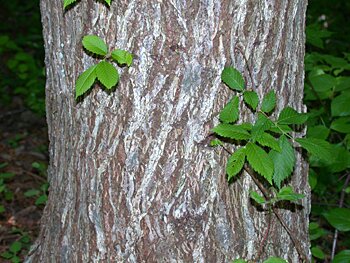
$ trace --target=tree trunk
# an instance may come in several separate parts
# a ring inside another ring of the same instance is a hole
[[[273,0],[269,1],[245,0],[167,1],[113,0],[110,8],[98,1],[82,0],[67,11],[63,10],[61,0],[41,0],[41,8],[45,42],[47,75],[46,98],[50,145],[50,164],[49,169],[50,195],[44,213],[40,235],[28,256],[27,262],[228,262],[236,258],[253,259],[259,251],[268,227],[268,216],[254,207],[249,198],[249,190],[257,188],[248,175],[240,176],[238,180],[229,185],[225,175],[225,166],[228,156],[225,151],[208,147],[208,135],[216,122],[219,111],[233,94],[221,83],[220,75],[224,65],[233,65],[245,74],[249,86],[255,84],[260,96],[272,88],[277,92],[278,110],[287,104],[304,111],[302,103],[304,70],[303,65],[306,0]],[[136,55],[132,67],[120,70],[121,78],[115,91],[109,92],[97,85],[78,103],[74,98],[74,86],[77,76],[96,61],[84,52],[81,44],[82,36],[93,33],[104,39],[110,47],[119,47]],[[300,242],[304,254],[309,258],[308,217],[310,210],[310,194],[307,177],[307,165],[299,154],[292,182],[295,191],[306,194],[301,208],[294,211],[279,210],[285,221]],[[271,227],[265,242],[261,260],[271,256],[283,257],[290,262],[301,262],[296,248],[285,229],[273,215]],[[247,67],[251,68],[252,82],[249,76]]]

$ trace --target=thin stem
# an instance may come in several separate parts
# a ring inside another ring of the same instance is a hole
[[[246,66],[250,77],[253,89],[256,89],[256,87],[254,83],[254,81],[251,70],[249,65],[248,60],[246,57],[244,52],[243,51],[241,46],[236,46],[235,49],[236,50],[240,52],[243,57],[245,61]]]
[[[345,192],[346,189],[350,181],[350,173],[347,173],[346,176],[347,176],[342,189],[340,198],[339,203],[339,208],[342,208],[344,204]],[[331,257],[331,261],[333,261],[335,254],[337,243],[338,234],[338,230],[336,229],[335,229],[334,233],[332,249]]]
[[[303,251],[302,247],[300,243],[291,230],[285,222],[281,215],[278,212],[277,208],[273,207],[272,209],[275,215],[288,234],[292,241],[301,259],[306,262],[308,261],[306,256]],[[248,165],[244,165],[244,169],[251,177],[260,190],[268,201],[269,196],[268,192],[261,182],[256,178],[255,173]]]

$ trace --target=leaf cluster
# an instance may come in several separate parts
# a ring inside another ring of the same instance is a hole
[[[321,158],[326,159],[331,158],[327,153],[328,144],[320,143],[312,137],[312,139],[302,138],[294,139],[291,134],[308,120],[308,115],[303,113],[299,113],[291,107],[286,107],[282,109],[276,117],[271,117],[276,107],[276,95],[273,89],[267,92],[261,100],[258,94],[252,90],[246,90],[245,86],[244,79],[239,71],[232,67],[226,67],[223,71],[221,77],[223,82],[231,89],[239,93],[233,97],[222,110],[219,115],[220,124],[219,124],[211,130],[219,137],[211,144],[214,146],[230,143],[236,145],[236,150],[229,158],[226,169],[229,181],[240,173],[246,163],[250,165],[253,170],[258,173],[267,181],[269,185],[278,188],[273,197],[269,200],[255,192],[251,192],[251,196],[258,204],[275,203],[279,201],[296,201],[304,196],[296,193],[291,186],[282,187],[284,182],[290,177],[293,172],[296,158],[293,143],[297,142],[303,148]],[[246,106],[255,115],[255,119],[254,123],[238,123],[240,115],[240,101],[243,101]]]
[[[81,74],[78,78],[76,82],[76,93],[75,97],[77,98],[87,92],[97,80],[105,87],[109,89],[113,88],[119,81],[119,75],[117,70],[112,63],[108,61],[110,58],[121,66],[124,65],[131,66],[133,58],[132,54],[124,50],[119,49],[115,49],[108,53],[108,48],[106,44],[100,37],[93,35],[88,35],[83,37],[82,44],[86,51],[103,59],[97,64],[91,66]]]

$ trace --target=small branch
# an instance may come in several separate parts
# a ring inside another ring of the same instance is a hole
[[[265,244],[267,240],[269,234],[273,219],[272,218],[271,213],[271,209],[268,214],[268,225],[265,233],[261,242],[260,243],[260,247],[256,257],[254,261],[258,262],[265,247]]]
[[[300,258],[304,261],[307,262],[307,257],[304,253],[302,247],[300,243],[291,230],[285,222],[281,215],[279,214],[277,209],[276,207],[272,207],[273,212],[290,237],[298,253]],[[258,179],[255,175],[255,173],[246,163],[244,166],[244,170],[250,175],[252,179],[264,196],[266,200],[270,200],[270,196],[268,192],[264,186]],[[223,146],[222,147],[227,153],[232,154],[230,150],[229,150]],[[345,194],[345,189],[344,192]]]
[[[350,173],[347,173],[346,176],[347,176],[342,189],[340,198],[339,203],[339,208],[342,208],[344,204],[345,192],[346,189],[350,181]],[[337,243],[338,234],[338,230],[336,229],[335,228],[334,235],[332,249],[331,257],[331,261],[333,261],[335,254]]]
[[[236,45],[235,50],[239,51],[239,52],[243,57],[245,61],[246,66],[250,77],[253,89],[256,89],[257,88],[254,83],[254,80],[252,74],[251,69],[249,65],[248,60],[246,57],[244,52],[243,51],[241,46],[237,46]]]
[[[302,247],[300,243],[291,230],[285,222],[281,215],[278,212],[277,208],[273,207],[272,209],[275,215],[286,231],[291,239],[301,259],[307,262],[307,258],[303,251]],[[266,199],[269,200],[269,196],[268,192],[261,182],[256,178],[255,173],[248,165],[244,165],[244,170],[250,175],[254,182],[258,187],[263,194]]]

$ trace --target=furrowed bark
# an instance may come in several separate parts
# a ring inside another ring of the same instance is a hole
[[[109,10],[103,3],[90,0],[81,1],[67,11],[63,11],[61,0],[41,1],[41,7],[45,41],[47,76],[46,94],[50,145],[50,164],[49,168],[50,196],[43,216],[41,234],[27,257],[27,262],[227,262],[236,258],[252,259],[258,251],[268,224],[268,216],[252,206],[249,197],[249,190],[258,188],[248,175],[242,175],[231,186],[226,181],[225,166],[228,155],[223,150],[208,148],[208,134],[217,121],[217,114],[233,94],[221,83],[220,75],[224,65],[233,65],[245,74],[249,86],[253,84],[249,77],[246,62],[250,68],[253,81],[260,96],[272,89],[278,94],[278,110],[287,104],[304,111],[302,103],[304,70],[303,66],[306,1],[267,1],[245,0],[168,1],[114,0]],[[104,39],[111,48],[117,47],[132,52],[135,56],[133,65],[129,68],[120,69],[121,78],[116,89],[110,93],[97,84],[79,103],[74,98],[74,85],[79,74],[97,61],[84,53],[81,43],[82,36],[94,33]],[[304,251],[310,258],[308,234],[308,215],[310,211],[310,192],[307,179],[307,165],[299,154],[292,183],[297,192],[306,194],[301,209],[279,211],[298,239],[302,241]],[[271,226],[262,258],[280,256],[291,262],[299,262],[298,254],[290,238],[276,218]],[[249,120],[248,113],[241,117]]]

